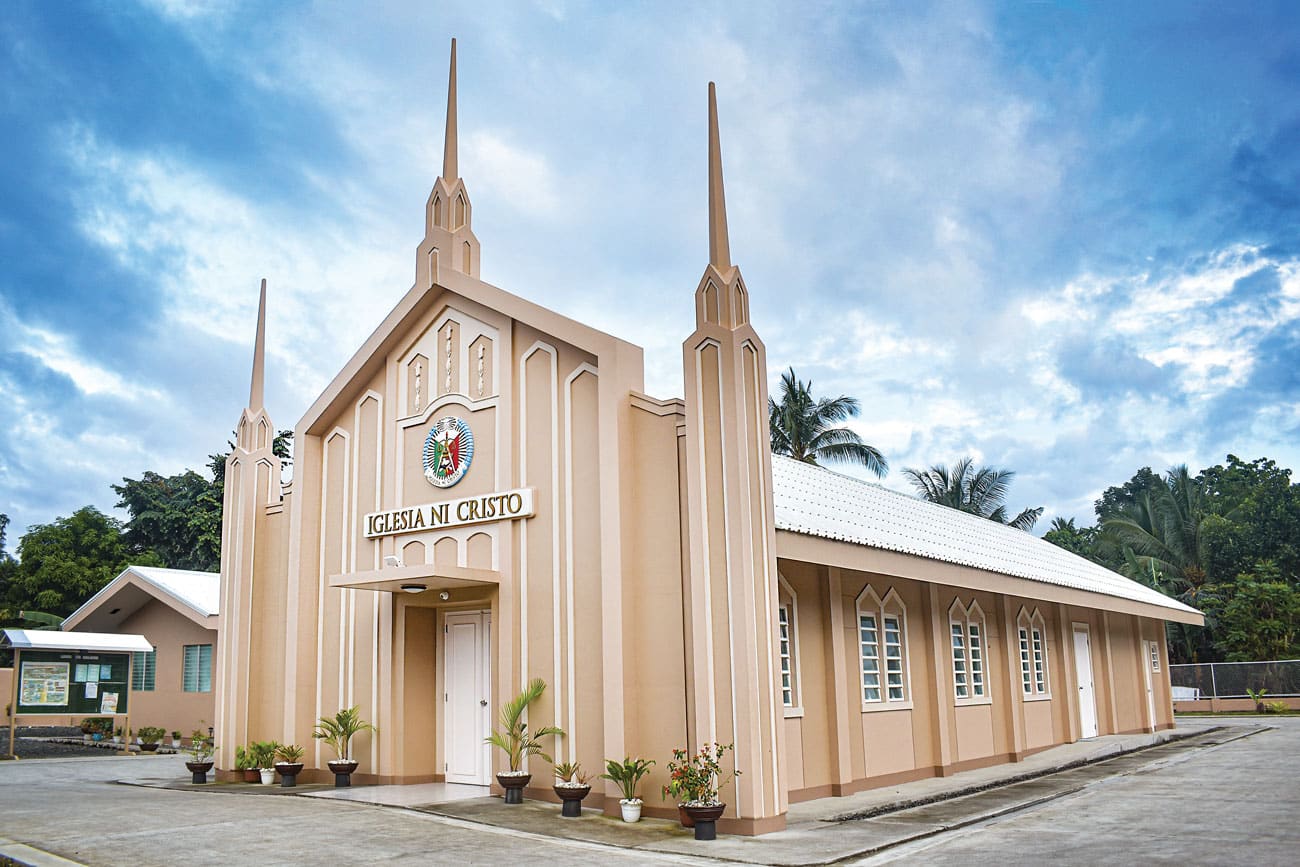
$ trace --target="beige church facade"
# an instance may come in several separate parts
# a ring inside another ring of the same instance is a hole
[[[266,291],[263,283],[251,393],[227,467],[215,712],[219,768],[232,769],[235,745],[265,738],[308,745],[306,778],[325,779],[330,752],[310,737],[315,719],[352,705],[379,728],[356,739],[357,784],[449,781],[489,786],[504,760],[483,743],[500,705],[536,676],[549,685],[528,719],[565,729],[552,752],[596,772],[606,757],[643,756],[658,762],[641,791],[651,816],[676,812],[657,797],[673,748],[732,742],[741,777],[724,789],[726,831],[757,834],[783,828],[788,803],[1018,759],[1052,745],[1113,732],[1151,731],[1173,725],[1162,621],[1201,622],[1199,613],[1024,533],[769,453],[765,348],[750,319],[749,288],[730,259],[715,97],[709,90],[709,260],[695,292],[696,329],[683,341],[684,398],[658,399],[644,393],[642,349],[483,282],[470,198],[457,166],[455,48],[453,43],[443,170],[426,202],[423,238],[415,249],[415,283],[295,426],[295,479],[284,487],[262,392]],[[618,789],[599,780],[586,805],[618,814]],[[551,798],[549,765],[535,758],[529,797]]]

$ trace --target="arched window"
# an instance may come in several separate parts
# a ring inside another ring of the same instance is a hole
[[[782,701],[786,716],[802,716],[801,704],[798,639],[798,621],[797,594],[782,576],[778,575],[778,630]]]
[[[858,632],[863,710],[899,709],[911,706],[910,677],[906,607],[896,592],[891,588],[882,600],[869,584],[857,598]]]
[[[973,601],[968,608],[956,598],[949,610],[951,654],[955,700],[960,704],[976,704],[987,703],[989,699],[986,675],[987,647],[984,615],[977,602]]]
[[[1017,619],[1017,642],[1023,695],[1026,700],[1046,699],[1050,697],[1046,639],[1047,631],[1044,619],[1037,608],[1031,613],[1022,608]]]

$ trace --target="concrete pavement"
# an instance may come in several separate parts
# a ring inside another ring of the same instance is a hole
[[[425,806],[424,812],[331,799],[295,797],[256,797],[109,785],[117,777],[176,778],[176,758],[146,757],[15,762],[0,764],[0,837],[87,864],[208,864],[248,859],[270,864],[413,862],[705,863],[700,858],[773,864],[872,863],[913,857],[940,863],[1094,863],[1111,860],[1195,863],[1295,864],[1300,841],[1293,819],[1300,807],[1300,718],[1213,720],[1222,730],[1208,732],[1205,719],[1186,727],[1190,739],[1007,785],[1006,776],[1037,772],[1121,746],[1108,738],[1064,747],[1017,765],[795,806],[789,831],[757,838],[724,837],[713,843],[698,843],[674,823],[650,821],[631,826],[597,814],[561,821],[556,805],[532,803],[507,810],[494,798]],[[30,863],[31,858],[12,850],[0,838],[0,852]],[[875,812],[875,818],[834,821],[840,816]]]

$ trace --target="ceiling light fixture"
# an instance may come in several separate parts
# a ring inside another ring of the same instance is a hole
[[[403,591],[409,593],[418,593],[423,592],[426,588],[426,586],[422,584],[404,584],[399,588]]]

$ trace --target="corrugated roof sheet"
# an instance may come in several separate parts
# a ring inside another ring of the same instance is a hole
[[[774,518],[778,529],[878,548],[981,569],[1002,574],[1188,612],[1196,610],[1029,533],[780,455],[773,455]]]
[[[35,649],[65,651],[145,652],[153,650],[153,646],[142,635],[78,632],[69,632],[46,630],[5,629],[3,632],[9,646],[18,649]]]
[[[127,571],[132,572],[183,602],[205,616],[211,616],[219,613],[220,605],[220,573],[168,569],[156,567],[130,566]]]

